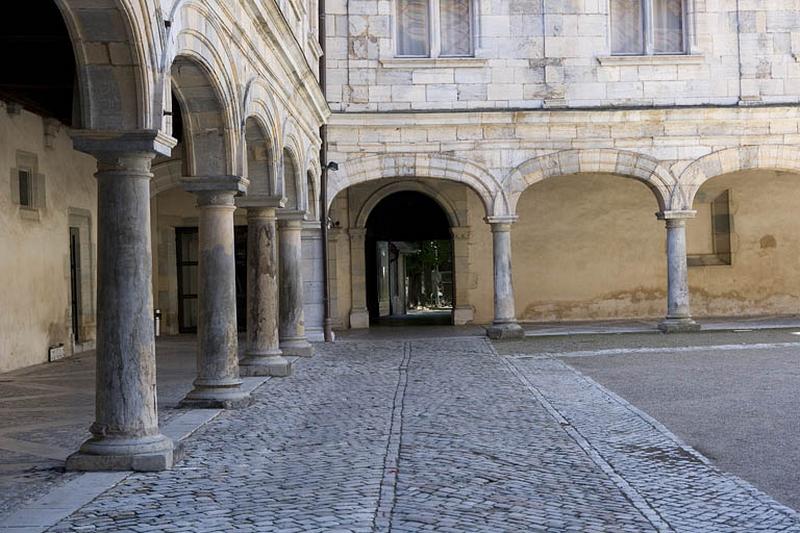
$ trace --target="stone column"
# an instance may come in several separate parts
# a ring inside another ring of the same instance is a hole
[[[194,389],[180,402],[183,407],[216,408],[231,408],[246,405],[250,395],[242,390],[239,374],[235,277],[234,234],[234,196],[246,190],[247,180],[236,176],[217,177],[197,177],[184,179],[185,189],[196,194],[199,213],[198,310],[197,361],[197,377],[194,382]]]
[[[513,338],[524,337],[524,331],[517,322],[515,315],[515,308],[512,278],[511,239],[511,227],[516,217],[490,217],[486,220],[491,226],[493,237],[494,283],[494,320],[492,324],[487,330],[487,334],[491,339]]]
[[[350,242],[351,282],[351,300],[350,327],[353,329],[361,329],[369,327],[369,314],[366,301],[366,279],[365,246],[366,228],[349,228]]]
[[[694,217],[696,211],[671,211],[659,214],[659,218],[665,219],[667,233],[666,238],[668,289],[667,316],[659,325],[659,329],[665,333],[678,332],[698,331],[701,327],[691,317],[688,279],[686,233],[686,219]]]
[[[151,161],[158,154],[169,154],[176,141],[155,131],[112,133],[77,131],[72,134],[76,150],[94,155],[98,160],[97,285],[96,389],[95,420],[90,429],[92,436],[66,462],[67,470],[162,470],[171,468],[173,463],[173,442],[161,433],[158,425],[152,283],[150,208]]]
[[[304,296],[304,317],[306,337],[310,342],[324,342],[324,297],[322,253],[323,242],[321,224],[317,221],[303,221],[302,245]]]
[[[302,259],[302,218],[290,215],[279,220],[279,253],[280,257],[279,280],[280,320],[279,329],[280,347],[284,354],[300,356],[309,356],[313,354],[313,348],[305,336],[303,296]]]
[[[291,365],[279,349],[278,318],[279,297],[278,292],[278,243],[276,227],[276,207],[247,206],[248,233],[247,256],[247,346],[244,357],[240,362],[241,374],[245,376],[273,376],[284,377],[291,374]]]
[[[469,255],[469,241],[471,233],[471,227],[453,227],[451,230],[453,246],[453,267],[454,297],[455,302],[453,317],[454,325],[463,325],[472,322],[474,315],[474,311],[470,302],[469,293],[470,286],[469,281],[470,266]]]

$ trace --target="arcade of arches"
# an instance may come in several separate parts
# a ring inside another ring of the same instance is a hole
[[[256,16],[246,16],[203,2],[160,2],[171,9],[141,9],[152,2],[59,0],[21,3],[41,24],[21,29],[0,21],[0,39],[20,64],[0,76],[0,164],[9,180],[0,190],[0,271],[4,280],[0,292],[0,372],[42,362],[62,354],[97,349],[96,418],[91,437],[67,464],[74,469],[163,469],[172,466],[173,444],[159,432],[155,392],[155,309],[162,334],[195,333],[197,340],[197,376],[185,407],[235,407],[248,401],[239,377],[249,375],[287,376],[292,370],[287,355],[308,356],[323,335],[325,281],[334,328],[366,328],[382,318],[430,311],[450,324],[485,324],[490,337],[522,336],[521,322],[615,319],[658,319],[664,331],[697,330],[693,316],[795,314],[800,306],[800,244],[794,214],[800,198],[800,152],[777,135],[741,133],[761,122],[798,121],[789,109],[719,111],[720,133],[709,146],[688,137],[649,136],[650,151],[634,138],[573,142],[545,130],[523,130],[543,114],[487,115],[516,126],[479,125],[481,113],[414,120],[331,112],[319,83],[319,50],[310,13],[290,19],[269,2],[242,1]],[[694,119],[679,110],[646,110],[635,116],[615,111],[564,111],[570,122],[674,124]],[[321,126],[328,126],[328,160],[338,162],[322,192]],[[259,19],[282,27],[283,47],[267,41]],[[328,243],[323,242],[321,197],[327,199]],[[405,125],[385,127],[384,120],[406,120]],[[657,142],[687,150],[659,150]],[[472,129],[448,122],[463,119]],[[495,139],[476,148],[476,139]]]

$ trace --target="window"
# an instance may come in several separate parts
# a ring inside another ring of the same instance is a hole
[[[31,169],[22,169],[18,169],[18,191],[19,195],[18,202],[20,206],[31,208],[34,207],[33,202],[33,196],[32,192],[33,186],[33,175]]]
[[[685,53],[684,0],[610,0],[611,18],[611,52],[616,55],[648,55],[681,54]]]
[[[703,196],[699,195],[696,202],[697,216],[687,224],[689,247],[687,257],[687,263],[689,267],[720,265],[732,265],[732,245],[731,238],[733,222],[733,217],[730,206],[731,200],[731,190],[725,190],[709,201]]]
[[[11,193],[11,201],[22,208],[19,213],[23,216],[30,216],[37,217],[35,211],[45,208],[45,183],[44,176],[38,173],[38,163],[36,154],[19,151],[16,154],[16,166],[11,169],[10,177]]]
[[[467,57],[473,55],[473,18],[471,0],[398,0],[397,27],[397,43],[396,50],[397,56],[406,57]]]

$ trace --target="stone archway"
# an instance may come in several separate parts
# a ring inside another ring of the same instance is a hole
[[[452,264],[452,318],[448,321],[460,326],[472,321],[474,313],[466,280],[470,266],[469,253],[470,228],[465,219],[465,214],[456,208],[456,204],[446,193],[435,186],[435,182],[429,182],[419,179],[402,179],[391,181],[374,190],[360,203],[360,207],[353,212],[354,218],[349,230],[350,244],[350,284],[351,296],[350,327],[355,328],[367,328],[370,322],[367,288],[370,252],[375,240],[370,240],[368,228],[370,218],[381,203],[395,195],[412,193],[428,199],[443,215],[446,228],[445,240],[449,241]]]

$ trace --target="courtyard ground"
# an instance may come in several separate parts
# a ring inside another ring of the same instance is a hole
[[[776,500],[794,505],[798,461],[792,446],[800,437],[797,421],[800,339],[790,331],[721,332],[674,336],[650,334],[549,336],[493,344],[465,329],[459,337],[437,328],[433,340],[418,332],[402,339],[403,332],[345,338],[333,345],[318,345],[316,357],[297,360],[293,377],[248,383],[255,390],[253,406],[229,412],[181,411],[170,407],[191,387],[193,339],[182,337],[158,341],[159,389],[164,429],[183,439],[187,456],[169,473],[63,474],[59,459],[79,444],[91,418],[92,357],[87,356],[0,376],[0,531],[536,531],[800,531],[799,515]]]

